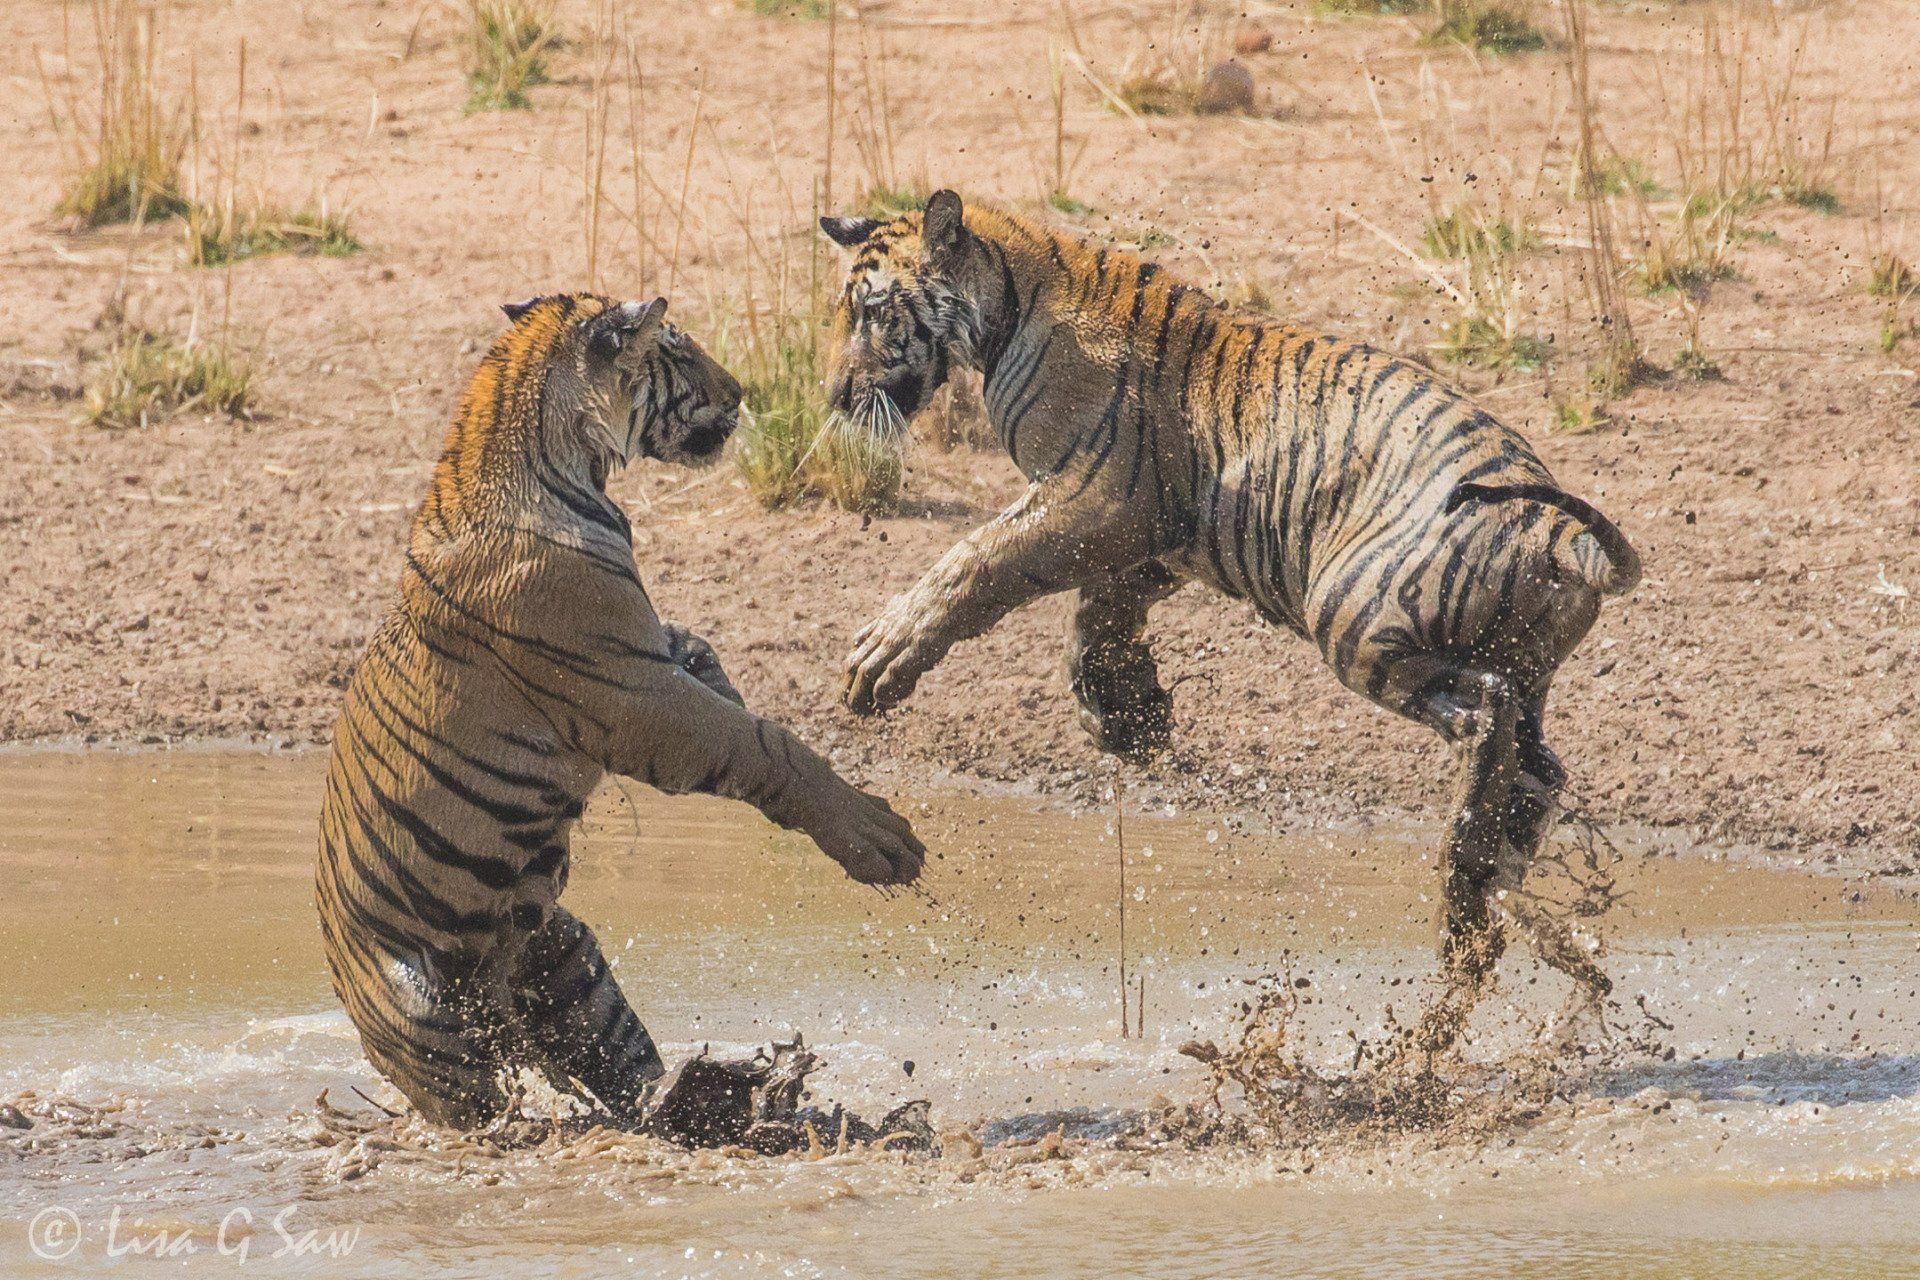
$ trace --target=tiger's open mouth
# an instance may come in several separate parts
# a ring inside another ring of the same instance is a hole
[[[923,407],[927,397],[927,386],[919,376],[909,371],[899,370],[876,381],[868,390],[868,399],[882,401],[879,412],[874,415],[882,429],[904,430],[907,421]]]
[[[905,434],[911,418],[922,408],[927,397],[920,379],[909,374],[896,376],[870,385],[851,399],[851,405],[844,413],[844,419],[875,439],[890,440]]]

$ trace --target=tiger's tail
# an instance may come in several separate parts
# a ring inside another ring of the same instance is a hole
[[[1588,502],[1545,484],[1489,485],[1468,482],[1457,485],[1448,498],[1445,509],[1449,514],[1468,501],[1493,502],[1520,500],[1532,501],[1557,509],[1586,527],[1582,536],[1590,537],[1604,557],[1604,567],[1594,565],[1592,556],[1570,556],[1573,548],[1563,544],[1556,548],[1556,562],[1603,593],[1618,595],[1631,591],[1641,578],[1642,568],[1640,557],[1617,526]]]

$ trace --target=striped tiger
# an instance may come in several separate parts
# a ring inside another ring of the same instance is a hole
[[[805,831],[857,881],[886,885],[914,879],[924,850],[885,802],[857,791],[783,728],[747,713],[707,642],[658,618],[636,571],[628,520],[603,489],[610,471],[641,456],[693,464],[715,458],[734,427],[741,389],[693,340],[662,320],[665,306],[583,295],[546,297],[504,307],[511,321],[468,384],[410,536],[398,603],[374,636],[348,688],[336,726],[325,790],[316,888],[324,948],[334,983],[372,1062],[430,1121],[464,1128],[486,1123],[504,1110],[503,1074],[531,1066],[561,1089],[582,1088],[619,1124],[636,1125],[661,1058],[615,982],[590,929],[557,903],[568,876],[569,832],[602,775],[617,772],[671,793],[703,792],[752,802],[776,823]]]
[[[1442,954],[1452,989],[1468,1002],[1501,952],[1502,911],[1546,961],[1576,979],[1572,1014],[1593,1014],[1611,986],[1586,945],[1513,891],[1550,833],[1567,773],[1541,734],[1549,683],[1596,619],[1602,595],[1626,593],[1641,574],[1637,555],[1611,521],[1560,487],[1522,438],[1423,367],[1363,345],[1230,310],[1128,251],[1096,245],[942,190],[923,209],[891,219],[823,218],[823,231],[851,255],[835,314],[829,393],[834,406],[857,421],[903,423],[959,365],[980,370],[991,424],[1031,487],[1008,509],[964,539],[858,634],[847,668],[846,703],[866,715],[898,705],[956,642],[981,634],[1014,608],[1053,592],[1076,591],[1066,666],[1084,724],[1102,749],[1138,760],[1168,743],[1172,707],[1143,634],[1150,608],[1190,580],[1250,602],[1263,617],[1308,639],[1347,688],[1440,734],[1456,752],[1461,784],[1447,836]],[[1451,1040],[1460,1009],[1439,1009],[1426,1031],[1433,1044]]]

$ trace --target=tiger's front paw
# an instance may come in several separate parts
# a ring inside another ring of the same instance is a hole
[[[886,801],[842,783],[835,790],[844,793],[824,815],[810,819],[804,827],[819,847],[843,868],[849,877],[862,884],[881,886],[910,884],[919,877],[927,852],[907,820],[894,812]]]
[[[855,647],[846,664],[845,704],[858,715],[874,715],[896,706],[910,695],[922,675],[937,661],[939,653],[920,641],[921,632],[915,622],[918,612],[910,594],[895,597],[885,612],[856,635]]]

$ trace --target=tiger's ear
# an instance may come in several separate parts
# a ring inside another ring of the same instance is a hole
[[[519,302],[502,303],[500,309],[507,317],[511,323],[516,323],[529,311],[542,300],[538,295]]]
[[[962,201],[958,194],[949,189],[941,189],[929,198],[923,215],[922,238],[927,250],[937,253],[950,250],[960,244],[965,235]]]
[[[623,318],[623,323],[630,334],[643,333],[660,324],[664,317],[668,304],[663,295],[645,303],[631,301],[620,304],[614,311]]]
[[[590,322],[589,349],[593,354],[609,360],[616,358],[632,341],[649,333],[659,326],[667,309],[665,297],[657,297],[649,302],[628,301],[609,308]]]
[[[819,219],[820,227],[827,236],[837,244],[846,248],[857,248],[882,224],[881,220],[869,217],[824,216]]]

